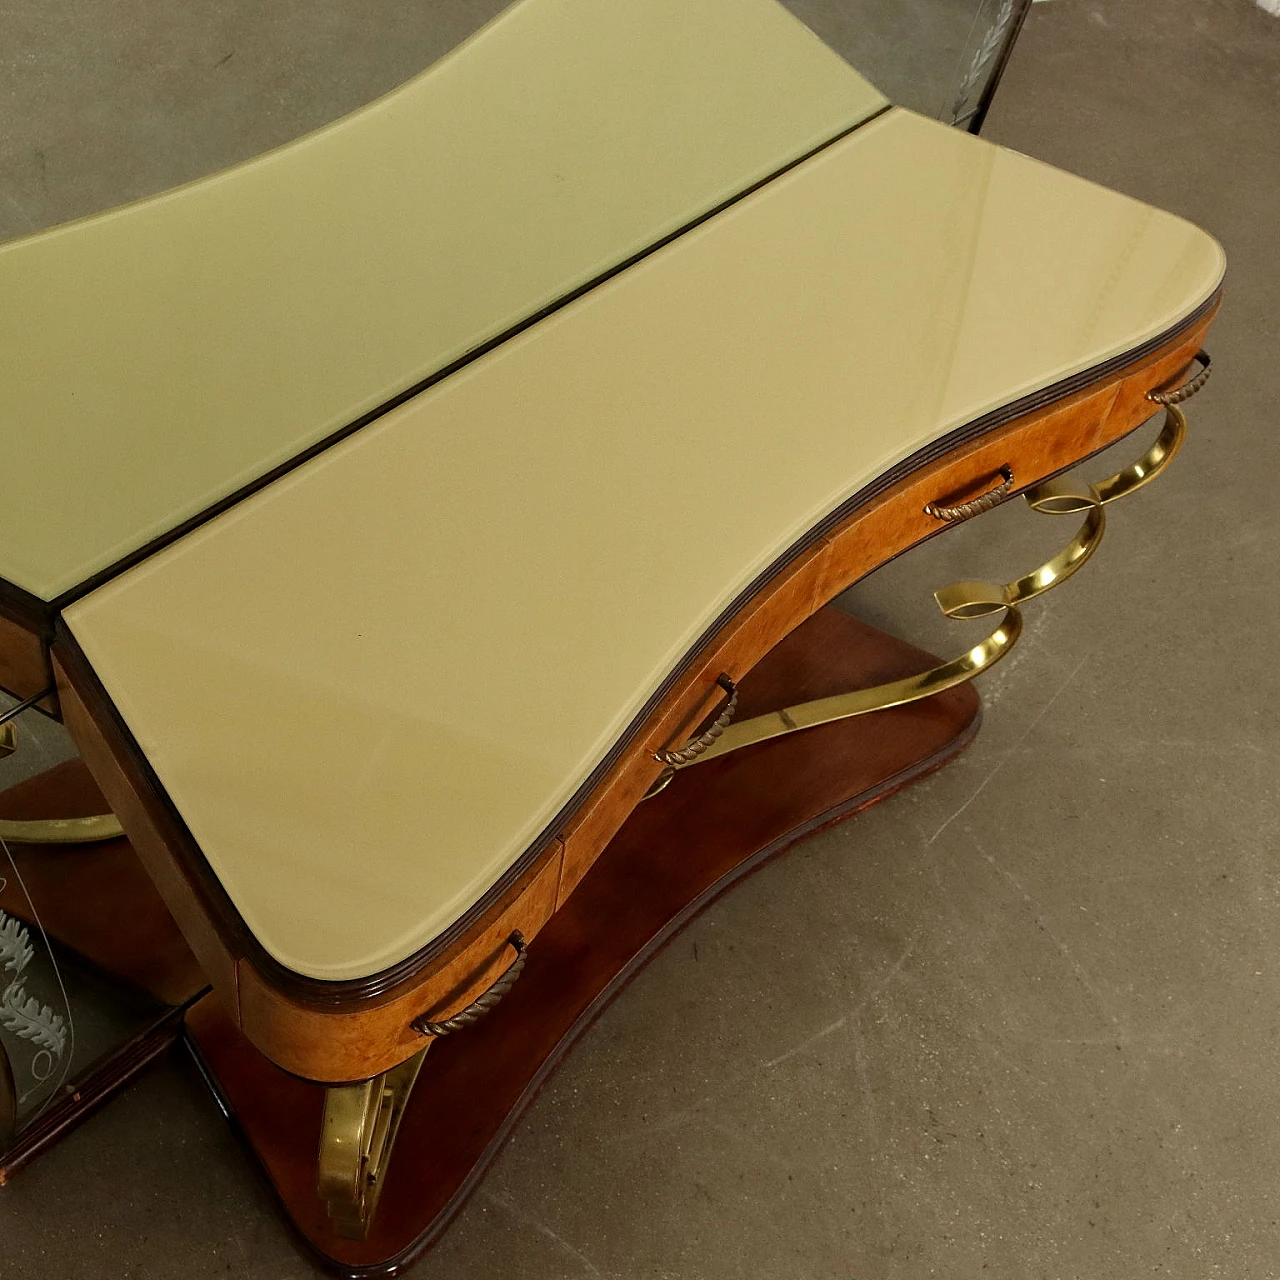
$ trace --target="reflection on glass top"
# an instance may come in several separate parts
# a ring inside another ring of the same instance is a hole
[[[949,124],[967,125],[997,67],[1006,43],[1014,38],[1020,18],[1030,0],[784,0],[788,8],[881,90],[893,102]]]
[[[0,578],[50,601],[355,422],[887,106],[859,65],[925,112],[963,120],[976,111],[1024,0],[919,0],[906,4],[793,0],[798,18],[774,0],[633,0],[618,8],[592,0],[522,0],[389,97],[285,148],[165,195],[0,247],[0,371],[13,430],[5,456],[11,496],[0,512]],[[57,152],[39,143],[47,118],[19,92],[16,134],[29,140],[30,200],[11,184],[9,208],[28,218],[84,211],[84,205],[190,175],[159,164],[175,111],[155,99],[121,136]],[[250,36],[243,50],[199,49],[214,80],[278,74],[280,64]],[[181,92],[194,94],[180,127],[209,128],[207,76],[190,76]],[[471,2],[444,27],[450,41],[494,14],[494,4]],[[192,142],[184,152],[197,170],[233,156]],[[127,182],[113,189],[88,181],[95,154]],[[185,39],[167,7],[152,32],[157,42]],[[69,77],[99,64],[75,48],[62,52]],[[422,52],[440,53],[441,30],[429,20]],[[245,123],[259,150],[256,116]],[[334,93],[327,109],[351,104]]]
[[[132,23],[108,20],[112,0],[48,0],[8,15],[0,48],[0,80],[5,86],[5,138],[0,144],[0,172],[7,199],[0,203],[0,242],[141,198],[238,163],[337,119],[408,81],[509,6],[509,0],[457,0],[447,5],[314,0],[305,5],[242,5],[215,21],[201,7],[146,0],[131,4]],[[982,44],[1025,0],[994,0],[782,0],[795,14],[894,103],[945,120]]]
[[[0,78],[6,87],[5,137],[0,140],[0,170],[7,198],[0,206],[0,241],[125,203],[210,174],[297,138],[385,94],[431,65],[505,9],[511,0],[456,0],[448,5],[370,4],[360,0],[315,0],[299,6],[239,6],[215,22],[200,8],[156,0],[136,0],[128,25],[113,19],[115,0],[48,0],[7,16],[0,51]],[[952,123],[958,91],[970,80],[980,94],[997,51],[1029,0],[783,0],[783,4],[895,103]],[[992,56],[974,61],[985,47]]]

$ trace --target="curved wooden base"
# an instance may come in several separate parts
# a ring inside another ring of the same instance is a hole
[[[489,989],[508,962],[506,941],[517,929],[531,944],[594,864],[663,768],[654,753],[684,743],[723,697],[720,675],[741,681],[787,634],[837,594],[895,556],[952,526],[927,513],[926,506],[956,507],[972,501],[1006,472],[1013,472],[1012,492],[1022,492],[1099,452],[1157,411],[1147,393],[1182,382],[1212,318],[1216,298],[1155,350],[1140,348],[1125,365],[1122,358],[975,420],[890,470],[808,531],[734,601],[690,649],[561,811],[468,910],[420,951],[379,972],[340,982],[321,981],[287,969],[266,952],[233,903],[68,629],[60,629],[52,647],[65,723],[213,985],[247,1038],[285,1070],[318,1081],[351,1081],[372,1077],[402,1062],[420,1048],[414,1020],[447,1021]]]
[[[210,995],[188,1012],[187,1029],[206,1078],[252,1150],[306,1247],[328,1266],[347,1276],[387,1275],[401,1269],[436,1238],[471,1191],[520,1114],[572,1043],[660,946],[728,886],[807,834],[852,815],[943,764],[964,748],[978,729],[979,701],[971,687],[965,685],[920,702],[765,743],[677,775],[665,792],[640,805],[531,946],[526,973],[498,1008],[478,1024],[431,1046],[404,1119],[376,1220],[365,1241],[344,1240],[333,1232],[314,1186],[324,1087],[287,1075],[249,1045]],[[795,631],[741,682],[742,717],[926,670],[936,659],[828,607]]]

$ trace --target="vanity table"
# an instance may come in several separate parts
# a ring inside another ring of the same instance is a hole
[[[177,929],[186,978],[175,1001],[202,1069],[308,1247],[344,1275],[392,1274],[437,1237],[557,1059],[627,978],[701,906],[763,860],[947,762],[978,729],[971,681],[1016,645],[1026,609],[1094,557],[1113,503],[1157,477],[1180,447],[1224,273],[1221,248],[1189,224],[889,103],[771,0],[635,5],[628,29],[583,0],[524,0],[433,70],[352,118],[225,174],[0,249],[0,286],[31,301],[6,338],[24,422],[41,425],[14,442],[28,504],[8,513],[0,564],[5,688],[66,722],[112,814],[69,814],[86,838],[122,831]],[[828,608],[835,595],[910,547],[1016,497],[1065,528],[1061,553],[1011,583],[960,581],[937,592],[944,613],[990,629],[950,661],[932,657]],[[1064,474],[1159,414],[1130,467],[1105,478]]]

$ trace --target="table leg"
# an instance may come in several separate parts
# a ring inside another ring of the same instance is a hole
[[[364,1082],[329,1086],[326,1090],[318,1159],[317,1192],[326,1205],[335,1232],[346,1239],[363,1240],[373,1219],[400,1124],[427,1048],[390,1070]]]

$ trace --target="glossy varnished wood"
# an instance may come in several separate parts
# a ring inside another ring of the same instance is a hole
[[[678,775],[667,789],[639,807],[533,942],[524,975],[496,1010],[479,1024],[432,1045],[409,1106],[370,1239],[357,1243],[334,1236],[313,1187],[323,1090],[275,1068],[240,1035],[216,1000],[207,999],[190,1011],[187,1024],[200,1060],[305,1242],[333,1266],[349,1274],[379,1273],[401,1264],[433,1239],[460,1205],[524,1107],[575,1038],[627,980],[694,914],[739,878],[804,835],[855,813],[938,766],[962,749],[977,728],[978,699],[971,687],[961,687],[922,702],[752,748]],[[830,607],[806,622],[759,664],[741,686],[744,716],[919,671],[933,664],[931,657]]]
[[[190,874],[171,853],[187,838],[176,816],[169,811],[144,772],[137,767],[136,757],[111,721],[109,709],[96,697],[91,674],[74,648],[67,647],[53,663],[64,722],[111,811],[118,816],[133,849],[197,959],[203,972],[237,1014],[236,965],[239,938],[235,930],[218,926],[223,907],[205,877]],[[93,711],[80,693],[85,690]]]
[[[183,1009],[174,1006],[111,1053],[91,1066],[80,1078],[65,1085],[60,1097],[31,1124],[22,1130],[12,1144],[0,1152],[0,1186],[5,1185],[34,1160],[89,1117],[95,1110],[125,1088],[155,1061],[171,1050],[183,1033]]]
[[[1072,466],[1129,433],[1153,414],[1145,393],[1177,378],[1189,365],[1213,318],[1215,306],[1149,356],[935,456],[904,467],[905,476],[858,503],[835,525],[800,547],[736,605],[692,655],[579,806],[444,938],[395,972],[365,982],[315,983],[281,971],[257,948],[144,765],[69,635],[55,645],[66,719],[88,760],[234,1018],[249,1038],[289,1071],[318,1080],[360,1079],[375,1074],[408,1057],[418,1043],[408,1024],[421,1012],[444,1018],[468,1003],[489,984],[504,962],[502,940],[516,927],[532,939],[549,916],[547,893],[563,905],[659,773],[654,751],[680,741],[720,695],[715,680],[722,671],[739,680],[789,632],[851,583],[945,527],[924,512],[926,502],[963,499],[987,488],[1000,466],[1011,466],[1019,490]]]

